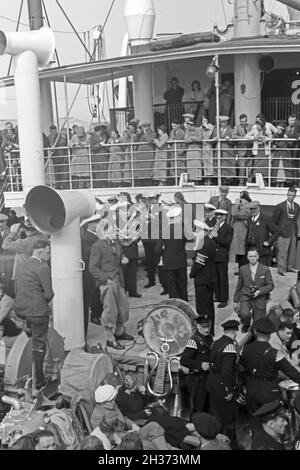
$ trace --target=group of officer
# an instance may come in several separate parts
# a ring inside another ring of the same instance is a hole
[[[253,436],[262,430],[262,418],[265,419],[266,415],[274,413],[274,403],[281,399],[278,375],[279,371],[300,385],[300,373],[284,356],[281,352],[273,348],[269,342],[271,334],[274,330],[274,324],[267,318],[258,319],[253,325],[253,334],[243,347],[238,344],[236,340],[240,324],[237,320],[230,319],[221,324],[224,331],[223,335],[215,341],[210,333],[211,321],[208,316],[200,315],[196,320],[196,330],[186,346],[181,357],[181,366],[184,371],[188,370],[187,382],[191,398],[191,411],[210,411],[222,425],[223,433],[228,436],[234,449],[239,449],[236,434],[236,419],[239,414],[239,408],[246,405],[250,420]],[[269,447],[272,440],[268,434],[267,439]],[[263,440],[260,444],[263,449]],[[261,437],[266,437],[264,432]]]

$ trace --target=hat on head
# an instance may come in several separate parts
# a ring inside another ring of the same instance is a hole
[[[220,191],[225,192],[229,192],[230,189],[229,186],[225,185],[221,185],[219,188]]]
[[[211,325],[211,319],[207,316],[209,315],[199,315],[195,320],[197,324],[208,324],[210,323]]]
[[[102,386],[100,386],[96,389],[94,394],[95,398],[96,403],[104,403],[104,402],[113,400],[117,394],[117,390],[111,385],[106,384]]]
[[[273,331],[274,333],[274,326],[272,322],[267,318],[261,318],[254,322],[253,327],[257,332],[265,334],[271,334]]]
[[[228,213],[229,212],[223,209],[216,209],[215,212],[216,215],[227,215]]]
[[[197,432],[205,439],[214,439],[221,431],[221,425],[219,421],[213,416],[209,414],[200,412],[195,412],[192,416],[191,420],[194,425]]]
[[[261,206],[260,205],[259,201],[251,201],[249,204],[249,208],[256,208],[257,206]]]
[[[220,116],[219,117],[219,121],[221,122],[225,122],[229,121],[229,117],[228,116],[224,116],[222,115]]]
[[[185,113],[182,115],[184,118],[188,118],[192,120],[195,118],[195,115],[191,113]]]
[[[172,207],[166,214],[167,217],[170,218],[174,218],[180,216],[182,212],[182,208],[177,206],[176,207]]]
[[[232,320],[228,320],[222,323],[221,325],[223,328],[224,329],[234,329],[238,330],[240,325],[239,321],[231,319]]]
[[[204,206],[205,209],[210,210],[216,210],[216,207],[213,205],[209,203],[205,203]]]
[[[145,126],[143,127],[147,126],[151,126],[151,123],[147,121],[143,122],[142,122],[141,126]]]
[[[276,416],[280,412],[284,410],[283,405],[284,404],[278,399],[271,402],[265,404],[258,409],[253,415],[254,416],[260,418],[264,418],[268,417],[271,419]]]
[[[193,126],[194,125],[194,121],[190,120],[188,120],[187,123],[188,125],[192,125]]]
[[[107,200],[107,202],[117,202],[118,200],[117,196],[109,196]]]
[[[196,219],[194,219],[194,221],[193,221],[195,226],[201,229],[206,230],[210,230],[210,227],[205,223]]]
[[[0,221],[2,222],[3,221],[7,221],[8,220],[8,216],[6,214],[0,213]]]

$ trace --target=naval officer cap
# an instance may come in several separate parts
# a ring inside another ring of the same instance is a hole
[[[203,438],[208,440],[213,439],[221,432],[222,427],[219,421],[213,416],[209,414],[200,412],[195,412],[192,416],[191,420],[194,425],[196,430]]]
[[[96,403],[102,403],[113,400],[116,396],[117,395],[117,391],[112,385],[106,384],[102,386],[100,386],[96,389],[94,394],[95,398]]]
[[[219,188],[219,190],[223,192],[227,192],[228,193],[230,189],[229,186],[225,185],[221,185]]]
[[[216,215],[227,215],[228,213],[229,212],[223,209],[216,209],[215,212]]]
[[[198,228],[202,229],[203,230],[210,230],[210,227],[205,223],[196,219],[194,219],[194,225]]]
[[[211,319],[207,316],[209,315],[199,315],[195,320],[197,324],[199,324],[206,325],[211,324]]]
[[[143,127],[150,126],[151,126],[151,123],[149,121],[146,121],[142,122],[141,126]]]
[[[220,116],[219,117],[219,121],[221,122],[225,122],[229,121],[229,117],[228,116],[224,116],[222,115]]]
[[[279,399],[278,399],[271,402],[265,404],[258,409],[253,415],[254,416],[261,419],[265,420],[266,418],[271,419],[276,416],[283,411],[284,411],[283,404]]]
[[[191,113],[186,113],[182,115],[184,118],[188,118],[192,120],[195,118],[195,115]]]
[[[6,221],[8,220],[8,216],[6,214],[0,213],[0,220],[1,222]]]
[[[257,332],[264,334],[271,334],[273,331],[274,333],[274,326],[272,322],[267,318],[261,318],[254,322],[253,327]]]
[[[205,209],[210,210],[216,210],[216,207],[213,205],[209,203],[205,203],[204,206]]]
[[[222,323],[221,325],[225,330],[227,329],[231,329],[238,330],[240,325],[239,321],[232,319],[231,319]]]

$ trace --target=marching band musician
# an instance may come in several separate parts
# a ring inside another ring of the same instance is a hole
[[[220,325],[224,328],[224,334],[213,344],[210,359],[211,365],[207,385],[209,396],[209,401],[212,414],[215,416],[222,425],[222,432],[228,436],[231,441],[232,449],[238,449],[235,427],[235,419],[238,413],[238,401],[239,395],[236,381],[237,375],[236,373],[237,369],[238,355],[236,347],[236,339],[240,323],[236,320],[228,320]]]
[[[107,346],[116,349],[124,349],[124,346],[118,340],[126,340],[130,341],[134,338],[127,334],[123,325],[128,321],[129,315],[129,308],[128,299],[125,292],[124,287],[123,271],[121,265],[127,263],[128,259],[124,255],[122,248],[116,240],[115,227],[106,220],[101,220],[97,225],[96,231],[99,239],[91,248],[89,267],[89,271],[94,278],[100,291],[103,307],[102,324],[105,328],[107,336]]]
[[[209,318],[211,325],[211,334],[214,334],[214,322],[215,318],[214,303],[214,296],[215,266],[215,260],[216,246],[215,241],[208,236],[208,232],[210,229],[206,224],[198,220],[194,220],[194,224],[196,228],[196,238],[195,255],[190,273],[190,278],[194,280],[196,309],[198,314],[207,316]]]
[[[214,226],[216,222],[215,213],[216,207],[213,205],[209,203],[205,203],[204,206],[204,221],[209,227],[213,227]]]
[[[213,343],[213,337],[210,333],[211,327],[211,321],[209,317],[205,315],[199,315],[196,319],[196,324],[197,330],[188,342],[181,356],[180,362],[182,366],[189,369],[188,376],[188,391],[190,392],[191,404],[191,415],[195,412],[208,411],[208,405],[207,382],[210,365],[210,353]]]
[[[212,229],[211,235],[216,243],[216,251],[215,258],[216,270],[215,293],[216,302],[220,302],[217,308],[222,308],[227,306],[229,295],[228,267],[230,246],[233,238],[233,227],[226,222],[228,216],[228,212],[222,209],[217,209],[215,213],[217,224],[216,230]]]
[[[182,214],[182,207],[176,206],[171,208],[166,214],[167,220],[169,218],[170,230],[168,234],[164,234],[164,219],[163,224],[162,236],[158,242],[156,248],[156,253],[163,258],[164,269],[165,277],[168,289],[169,298],[178,298],[188,302],[187,285],[187,259],[185,247],[186,242],[193,239],[193,234],[188,235],[183,223]]]
[[[125,291],[128,292],[129,297],[133,297],[138,298],[143,297],[137,291],[137,274],[138,252],[138,239],[134,239],[129,245],[123,246],[123,250],[124,254],[128,259],[128,263],[122,265],[124,275],[125,285]],[[116,213],[117,226],[121,231],[128,222],[134,218],[135,214],[135,207],[128,192],[121,192],[119,195],[119,206]],[[121,245],[123,243],[120,241]]]
[[[147,209],[146,213],[147,225],[146,225],[142,235],[142,240],[144,248],[145,258],[145,265],[148,277],[148,282],[143,288],[149,288],[155,285],[155,275],[156,271],[157,259],[155,251],[156,246],[159,236],[159,222],[160,218],[159,209],[159,201],[160,193],[150,193],[145,197],[147,197],[147,201],[146,205]]]

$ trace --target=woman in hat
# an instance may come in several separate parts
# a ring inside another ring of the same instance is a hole
[[[220,161],[221,170],[222,184],[236,184],[236,168],[235,155],[233,147],[233,143],[231,142],[233,130],[229,124],[229,116],[219,116],[220,130],[221,148],[221,163]],[[212,137],[217,140],[217,130],[215,127]]]
[[[200,129],[202,133],[202,156],[204,175],[205,181],[205,185],[211,185],[211,179],[215,176],[214,169],[214,155],[213,144],[211,140],[213,135],[214,130],[214,126],[208,122],[208,120],[203,114]]]
[[[185,134],[185,141],[187,145],[186,158],[187,171],[188,175],[190,181],[199,182],[202,178],[202,166],[203,166],[201,150],[202,134],[201,129],[195,126],[193,121],[187,121],[187,130]]]
[[[167,133],[167,129],[165,125],[160,125],[157,130],[158,138],[154,139],[154,144],[156,148],[155,152],[154,171],[153,178],[157,181],[159,185],[167,184],[168,164],[168,151],[167,149],[169,137]]]
[[[154,157],[154,141],[156,137],[155,132],[151,128],[151,122],[142,122],[142,131],[138,138],[138,142],[143,144],[137,146],[138,151],[134,152],[134,179],[137,186],[148,186],[152,178],[153,173]]]
[[[293,164],[291,158],[291,150],[287,146],[287,142],[283,140],[279,140],[275,139],[273,142],[273,151],[274,151],[272,159],[272,185],[279,187],[284,187],[287,183],[291,183],[293,175],[292,172],[292,168]],[[284,139],[289,137],[285,134],[286,124],[285,122],[282,122],[277,125],[277,139]]]
[[[108,175],[108,179],[109,183],[113,186],[119,186],[122,181],[122,170],[124,162],[124,157],[121,145],[115,145],[120,143],[120,138],[119,134],[117,130],[111,130],[109,139],[108,140],[108,144],[110,144],[109,150],[110,156],[109,155]]]
[[[89,153],[90,135],[86,133],[83,126],[79,126],[76,132],[69,142],[69,146],[72,150],[72,153],[70,169],[71,176],[73,183],[73,188],[76,189],[88,188],[90,185],[90,170]]]
[[[122,170],[122,181],[128,185],[132,184],[133,166],[134,152],[136,150],[136,146],[131,145],[137,141],[137,123],[133,121],[130,121],[127,128],[124,131],[121,137],[120,141],[123,143],[128,144],[123,146],[124,152],[124,161]]]

